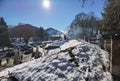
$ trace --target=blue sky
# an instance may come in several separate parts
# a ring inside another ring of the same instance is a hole
[[[74,20],[75,16],[76,15],[81,12],[83,12],[87,13],[91,11],[94,11],[96,16],[101,17],[101,12],[103,12],[104,3],[103,1],[105,0],[95,0],[94,5],[91,5],[91,0],[88,0],[85,7],[83,8],[81,5],[81,0],[50,0],[51,6],[49,9],[45,9],[42,5],[42,1],[44,0],[3,0],[0,7],[0,17],[3,17],[9,26],[10,25],[17,25],[18,23],[22,23],[31,24],[35,26],[40,27],[40,26],[46,28],[44,29],[51,27],[59,30],[63,30],[70,26],[71,22]]]

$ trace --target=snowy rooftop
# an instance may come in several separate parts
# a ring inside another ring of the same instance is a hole
[[[81,40],[71,40],[60,46],[60,48],[53,50],[50,51],[52,52],[48,52],[48,55],[41,58],[18,65],[11,68],[6,69],[1,72],[0,71],[0,76],[5,76],[9,73],[7,72],[10,71],[12,75],[13,76],[14,76],[21,81],[25,81],[29,80],[34,81],[112,81],[112,79],[111,75],[109,71],[109,54],[98,47]],[[6,80],[1,80],[4,81]]]

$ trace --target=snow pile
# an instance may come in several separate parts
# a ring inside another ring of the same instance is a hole
[[[112,81],[112,78],[110,73],[108,69],[109,67],[109,57],[108,53],[102,50],[98,47],[94,45],[90,44],[80,40],[72,40],[68,42],[67,42],[61,46],[60,47],[59,49],[55,49],[54,52],[53,52],[42,58],[27,62],[20,65],[16,66],[12,68],[9,68],[1,72],[0,71],[0,76],[1,76],[8,74],[4,72],[9,71],[10,71],[12,76],[14,76],[21,81],[25,81],[29,80],[34,81]]]
[[[71,47],[74,47],[80,44],[80,42],[76,40],[71,40],[73,41],[70,41],[66,43],[61,46],[60,47],[61,50],[65,50]]]

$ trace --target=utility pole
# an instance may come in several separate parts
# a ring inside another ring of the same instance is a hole
[[[17,49],[14,49],[14,65],[17,65],[18,63],[19,53]]]
[[[110,43],[111,41],[110,48],[111,46],[110,50],[111,48],[110,53],[110,71],[112,74],[112,61],[113,49],[113,40],[111,35]]]

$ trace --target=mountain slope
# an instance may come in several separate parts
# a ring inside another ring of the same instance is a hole
[[[20,25],[13,27],[15,28],[11,28],[9,29],[10,37],[24,37],[25,36],[32,37],[36,36],[36,31],[38,28],[33,26],[29,24],[22,24],[24,25]]]
[[[1,72],[0,71],[0,76],[7,75],[7,71],[10,71],[12,76],[16,77],[20,81],[29,81],[27,80],[34,81],[112,81],[112,78],[110,73],[108,69],[109,67],[109,54],[106,52],[102,50],[98,47],[91,44],[85,42],[81,40],[71,40],[61,45],[60,48],[53,50],[49,51],[47,56],[45,56],[42,58],[37,59],[32,61],[27,62],[20,65],[14,66],[16,67],[9,68]]]

